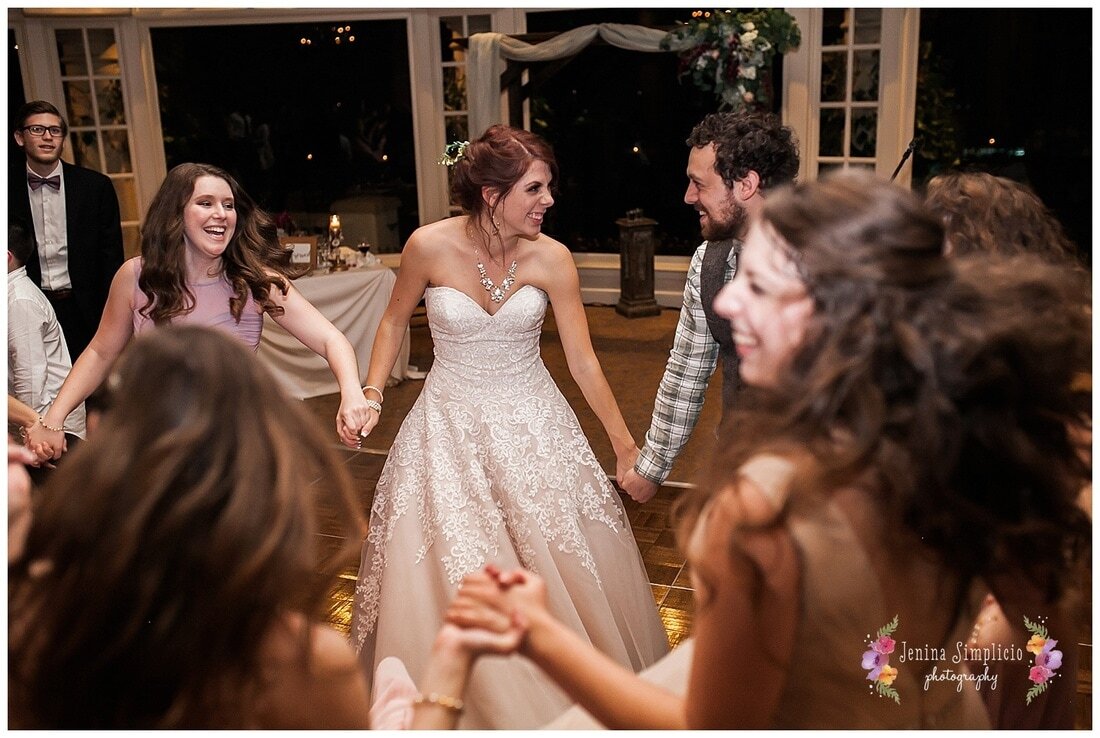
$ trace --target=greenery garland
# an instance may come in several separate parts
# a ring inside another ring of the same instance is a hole
[[[781,9],[758,9],[746,11],[725,10],[695,11],[691,20],[668,34],[660,43],[662,49],[677,52],[680,60],[679,73],[681,79],[689,75],[696,87],[705,92],[713,92],[721,110],[740,110],[769,109],[771,101],[771,65],[776,53],[782,54],[797,49],[801,41],[801,34],[793,16]]]

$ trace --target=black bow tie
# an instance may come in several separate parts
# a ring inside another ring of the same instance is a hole
[[[44,185],[50,187],[56,191],[60,191],[61,181],[60,175],[54,175],[50,177],[42,177],[28,171],[28,182],[32,190],[36,191]]]

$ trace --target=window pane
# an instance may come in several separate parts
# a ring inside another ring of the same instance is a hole
[[[440,18],[440,34],[442,61],[446,62],[455,60],[455,50],[460,48],[452,44],[453,40],[464,36],[462,20],[462,16],[455,16]]]
[[[122,221],[135,221],[139,220],[141,216],[138,210],[135,182],[133,177],[111,178],[119,201]]]
[[[822,53],[821,96],[821,102],[841,102],[846,100],[847,70],[847,60],[848,56],[846,51]]]
[[[853,109],[852,114],[852,125],[850,151],[850,155],[854,157],[876,157],[876,143],[877,109]]]
[[[855,44],[880,44],[881,30],[881,8],[857,8],[854,10],[855,16]]]
[[[468,29],[469,35],[491,31],[491,15],[472,15],[467,17]]]
[[[60,29],[55,32],[62,76],[87,76],[88,72],[85,57],[83,35],[80,29]]]
[[[844,109],[830,108],[825,108],[820,111],[819,156],[843,156],[843,144],[845,113]]]
[[[101,172],[105,171],[100,158],[96,133],[92,131],[85,131],[77,132],[70,132],[72,152],[75,164]]]
[[[119,79],[96,80],[99,121],[99,125],[122,125],[126,123],[124,106],[121,88],[121,83]]]
[[[93,66],[93,74],[97,76],[120,76],[118,45],[115,42],[113,29],[87,29],[89,47]]]
[[[466,84],[464,67],[449,67],[443,69],[444,99],[444,109],[448,111],[466,110]]]
[[[878,99],[879,83],[879,66],[880,52],[876,50],[866,50],[862,51],[855,51],[853,57],[853,83],[852,97],[853,101],[874,101]]]
[[[133,171],[131,163],[127,132],[123,130],[109,130],[102,133],[103,137],[107,169],[107,173],[129,173]]]
[[[840,8],[825,8],[823,12],[822,45],[825,46],[846,44],[848,39],[848,10]]]
[[[842,163],[828,163],[820,162],[818,168],[818,177],[823,177],[831,173],[841,171],[847,167]]]
[[[446,139],[447,143],[458,141],[469,140],[468,125],[468,118],[465,114],[464,115],[448,116],[445,118],[446,124]]]
[[[355,197],[399,198],[397,239],[403,241],[419,224],[407,25],[404,19],[370,20],[350,18],[340,22],[250,24],[155,27],[150,29],[167,168],[188,161],[205,161],[228,170],[261,207],[311,234],[325,228],[333,203]],[[204,69],[229,70],[229,77],[215,79],[196,73],[195,63],[200,54]],[[355,218],[365,200],[352,202],[344,214]],[[384,226],[387,234],[393,219],[387,209]],[[233,80],[254,80],[255,84],[234,84]]]
[[[89,83],[85,80],[76,80],[63,83],[69,125],[73,127],[90,126],[95,124],[90,96]]]

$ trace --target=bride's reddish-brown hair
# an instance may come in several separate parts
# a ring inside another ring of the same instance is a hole
[[[558,166],[551,146],[535,133],[501,124],[492,126],[478,139],[469,143],[453,168],[452,189],[453,200],[470,216],[473,222],[480,223],[482,215],[487,214],[491,221],[493,210],[481,195],[484,187],[498,191],[501,197],[496,201],[498,206],[535,161],[543,161],[551,172],[551,187],[558,181]]]

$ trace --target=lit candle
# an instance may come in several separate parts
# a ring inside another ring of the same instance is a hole
[[[336,229],[340,228],[340,217],[336,214],[330,215],[330,223],[329,225],[330,229]]]

